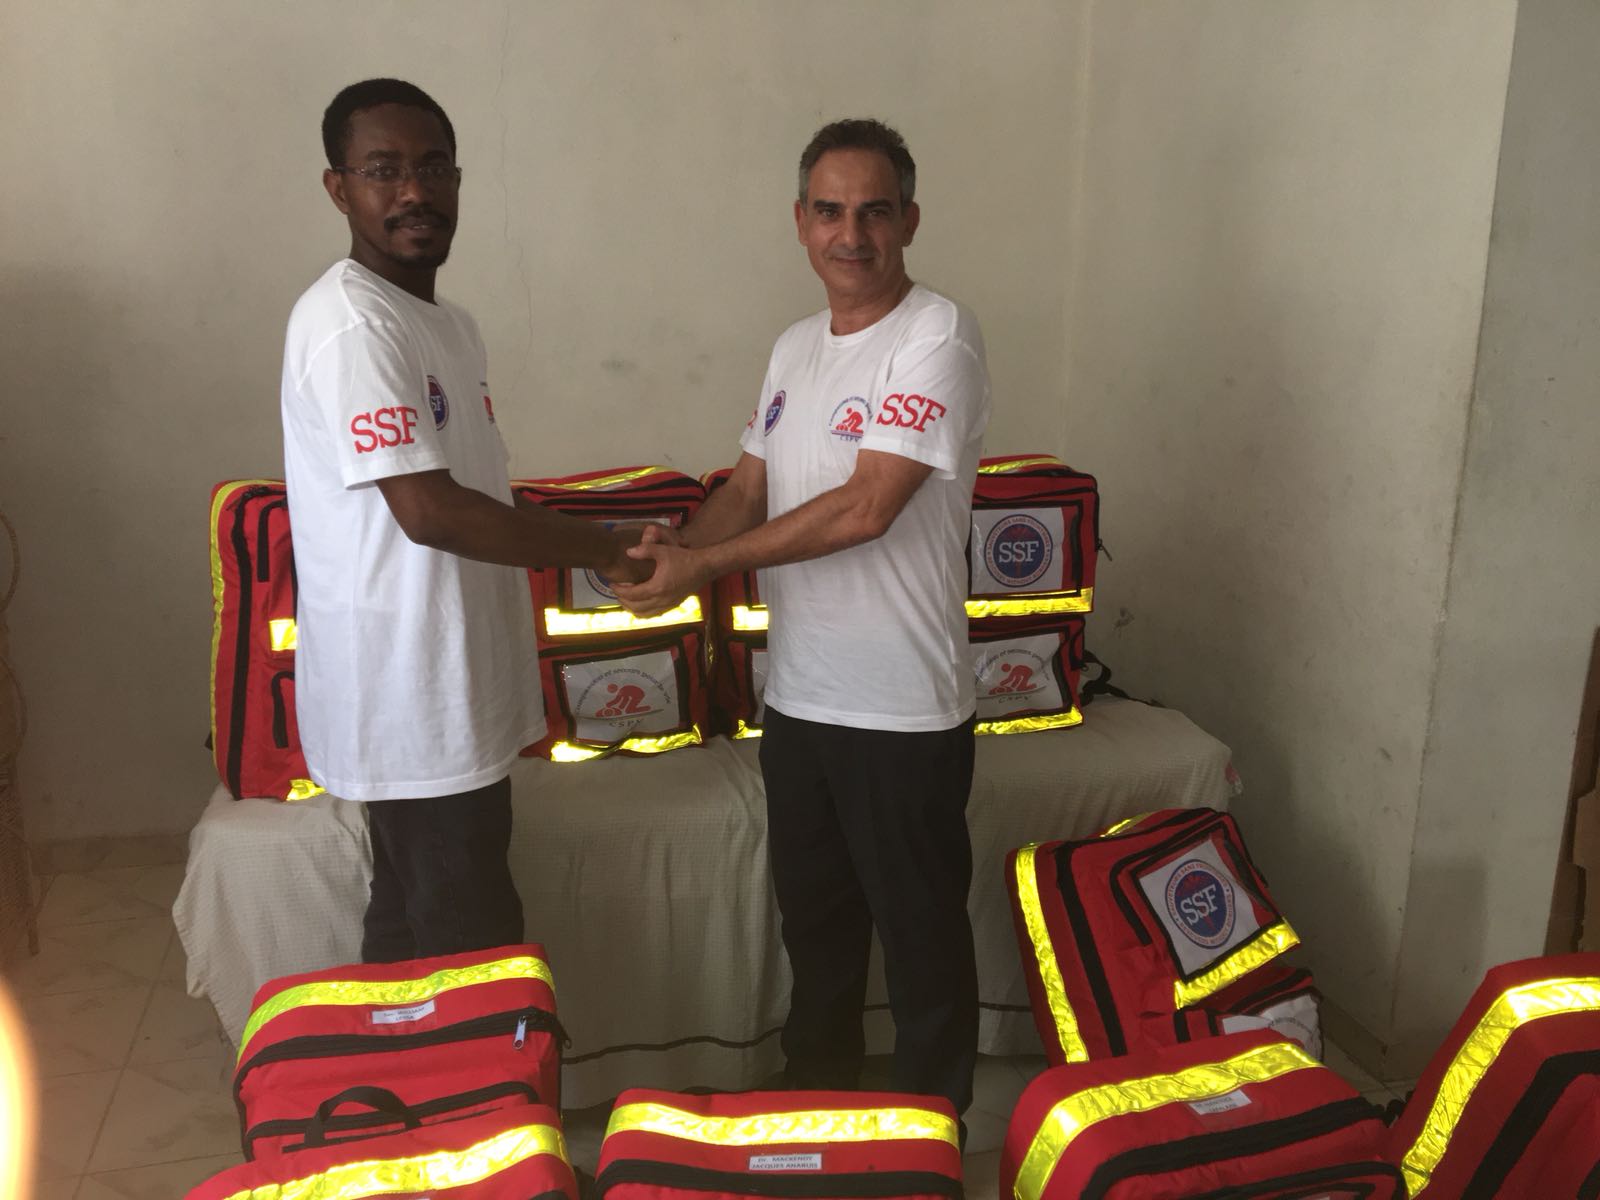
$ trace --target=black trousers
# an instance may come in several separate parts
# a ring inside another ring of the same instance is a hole
[[[433,798],[375,801],[366,803],[374,866],[369,902],[363,922],[362,961],[389,962],[443,955],[522,942],[523,912],[505,860],[511,828],[510,783],[508,778],[474,791]]]
[[[858,1085],[865,1047],[862,1025],[872,928],[878,931],[896,1037],[892,1073],[896,1090],[947,1096],[960,1114],[970,1105],[977,1049],[978,993],[973,938],[966,905],[973,867],[965,812],[973,773],[974,721],[946,731],[910,733],[855,729],[792,718],[768,707],[760,753],[766,792],[771,866],[793,978],[790,1012],[781,1038],[791,1086],[848,1090]]]

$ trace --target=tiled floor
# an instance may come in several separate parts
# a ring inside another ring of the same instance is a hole
[[[237,1120],[229,1089],[230,1051],[209,1004],[184,993],[185,961],[169,913],[182,879],[181,842],[152,840],[100,845],[53,857],[40,916],[41,955],[20,958],[7,975],[34,1038],[42,1091],[42,1130],[36,1200],[179,1200],[191,1186],[239,1160]],[[967,1194],[973,1200],[994,1200],[998,1186],[998,1157],[1009,1115],[1024,1086],[1044,1067],[1043,1057],[985,1058],[980,1061],[973,1108],[968,1112]],[[567,1114],[567,1137],[575,1164],[593,1173],[607,1112],[604,1106]],[[1381,1104],[1402,1094],[1403,1085],[1380,1084],[1331,1046],[1327,1060],[1369,1098]]]

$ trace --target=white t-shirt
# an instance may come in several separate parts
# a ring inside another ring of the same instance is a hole
[[[494,423],[483,342],[469,314],[447,301],[425,303],[348,259],[330,268],[298,301],[289,320],[282,383],[286,476],[298,586],[295,698],[302,746],[312,778],[335,795],[358,801],[439,796],[480,788],[505,777],[519,750],[542,736],[545,728],[527,578],[520,569],[477,562],[412,543],[392,516],[375,480],[446,467],[456,482],[509,504],[508,453]]]
[[[766,461],[768,518],[778,517],[850,478],[859,448],[897,454],[934,468],[883,537],[824,557],[763,570],[758,587],[770,613],[767,704],[785,714],[824,723],[894,731],[931,731],[954,727],[975,709],[964,605],[968,587],[966,555],[973,485],[991,407],[982,333],[970,311],[918,284],[892,312],[865,330],[836,337],[826,310],[792,325],[775,344],[760,400],[741,440],[742,449]]]

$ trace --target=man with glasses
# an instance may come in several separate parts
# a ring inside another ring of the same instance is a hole
[[[512,503],[505,445],[495,427],[484,345],[472,317],[433,290],[455,233],[461,176],[452,125],[436,101],[408,82],[379,78],[352,85],[336,95],[323,117],[326,192],[348,222],[352,248],[300,297],[289,320],[281,391],[287,485],[299,593],[295,693],[300,736],[312,779],[339,797],[367,803],[374,873],[363,928],[362,959],[393,962],[521,941],[523,912],[505,861],[511,823],[509,770],[519,751],[545,731],[525,567],[589,567],[620,581],[649,575],[624,552],[639,536]]]

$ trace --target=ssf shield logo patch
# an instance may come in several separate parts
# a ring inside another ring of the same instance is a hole
[[[1208,863],[1198,859],[1192,859],[1178,866],[1169,878],[1165,892],[1167,910],[1175,926],[1192,942],[1207,949],[1225,945],[1234,931],[1236,908],[1232,884]]]
[[[776,392],[769,404],[766,413],[764,423],[764,435],[770,435],[781,417],[784,407],[786,396],[785,391],[781,390]]]
[[[442,430],[449,421],[449,404],[445,393],[435,376],[427,375],[428,399],[436,429]]]
[[[983,552],[988,571],[995,579],[1007,587],[1020,588],[1033,584],[1045,574],[1052,560],[1054,548],[1049,530],[1035,518],[1022,514],[1013,514],[996,523],[985,541]]]

